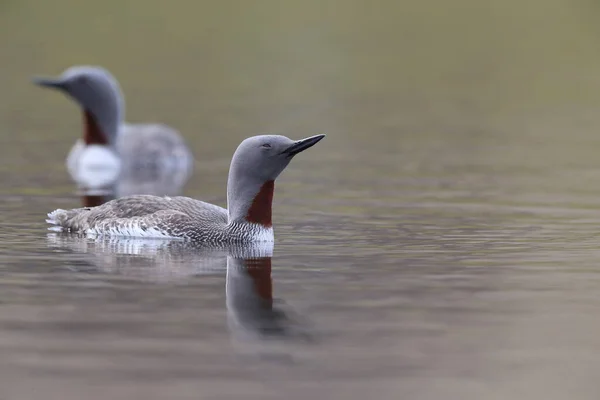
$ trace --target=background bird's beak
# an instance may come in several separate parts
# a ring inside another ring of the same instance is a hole
[[[313,146],[327,135],[323,134],[319,134],[311,137],[299,140],[280,153],[285,154],[290,157],[295,155]]]
[[[32,80],[33,83],[40,86],[53,88],[64,89],[65,85],[65,81],[59,78],[50,78],[38,77],[34,77]]]

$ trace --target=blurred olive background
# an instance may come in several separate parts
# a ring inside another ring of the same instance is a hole
[[[396,152],[400,158],[404,149],[421,148],[424,140],[453,143],[448,137],[456,137],[460,147],[472,146],[469,157],[478,157],[477,143],[485,139],[515,147],[482,157],[501,157],[500,163],[525,156],[517,144],[534,135],[541,145],[546,141],[570,142],[582,137],[596,145],[597,108],[600,103],[600,29],[597,23],[598,5],[590,1],[521,1],[485,2],[472,0],[442,1],[179,1],[167,2],[153,0],[89,2],[58,0],[50,2],[4,0],[0,6],[0,41],[3,54],[1,81],[0,126],[5,171],[28,171],[43,164],[44,174],[65,175],[62,160],[81,128],[75,105],[58,94],[35,87],[28,82],[34,74],[57,74],[72,64],[99,64],[111,70],[121,82],[126,98],[126,118],[131,121],[158,121],[172,124],[185,135],[200,162],[214,163],[216,153],[224,164],[241,139],[258,133],[277,132],[297,138],[324,131],[330,135],[319,152],[310,152],[309,158],[339,157],[367,163],[377,152]],[[224,182],[224,170],[205,175],[200,182]],[[539,157],[554,156],[564,148],[544,149]],[[21,178],[9,177],[16,191],[24,191]],[[596,149],[581,145],[575,149],[585,157]],[[327,172],[345,174],[347,169]]]
[[[0,398],[88,399],[99,398],[240,398],[531,399],[598,398],[600,278],[598,271],[598,232],[600,224],[600,3],[588,0],[267,1],[115,0],[0,0],[0,180]],[[33,75],[55,75],[73,64],[98,64],[110,69],[120,82],[126,97],[126,120],[164,122],[180,130],[196,156],[196,170],[184,194],[225,205],[225,181],[231,155],[241,139],[260,133],[280,133],[295,138],[326,132],[327,138],[295,160],[279,179],[275,197],[276,253],[273,262],[275,292],[327,333],[310,348],[285,348],[300,358],[299,368],[239,359],[230,346],[225,322],[224,277],[193,277],[176,287],[123,277],[109,268],[87,275],[75,249],[56,250],[46,243],[45,212],[80,205],[63,163],[68,151],[81,131],[81,116],[75,104],[61,95],[30,84]]]

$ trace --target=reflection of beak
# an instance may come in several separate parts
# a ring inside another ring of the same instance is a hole
[[[285,154],[291,157],[313,146],[327,135],[323,134],[320,134],[318,135],[312,136],[308,138],[302,139],[297,141],[287,148],[279,154]]]
[[[58,89],[64,89],[65,87],[65,81],[59,78],[50,78],[34,77],[32,80],[33,83],[40,86]]]

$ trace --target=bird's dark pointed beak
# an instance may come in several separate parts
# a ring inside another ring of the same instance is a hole
[[[35,78],[32,78],[32,82],[37,85],[40,86],[59,89],[64,89],[66,83],[63,79],[59,78],[58,78],[33,77]]]
[[[311,147],[321,140],[327,135],[324,134],[320,134],[303,139],[297,141],[281,152],[281,154],[286,154],[289,158]]]

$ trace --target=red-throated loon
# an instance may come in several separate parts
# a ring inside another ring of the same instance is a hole
[[[284,136],[274,135],[264,135],[251,137],[243,141],[236,150],[231,161],[227,185],[227,209],[187,197],[162,197],[147,195],[135,195],[112,200],[100,206],[80,208],[69,210],[58,209],[48,214],[48,223],[55,225],[52,230],[71,232],[81,232],[90,235],[167,238],[176,238],[208,243],[227,243],[273,241],[272,216],[272,202],[275,180],[295,155],[311,147],[326,136],[322,134],[295,141]]]
[[[159,175],[169,175],[174,187],[182,187],[191,174],[194,162],[192,154],[178,131],[166,125],[157,123],[128,123],[124,122],[125,102],[119,84],[114,76],[104,68],[96,66],[74,66],[65,70],[60,76],[53,78],[34,77],[33,81],[36,85],[60,90],[78,103],[83,113],[84,130],[82,138],[78,139],[72,147],[66,161],[68,171],[74,181],[83,188],[96,188],[110,186],[123,176],[131,176],[137,170],[154,170]]]

